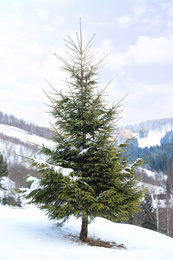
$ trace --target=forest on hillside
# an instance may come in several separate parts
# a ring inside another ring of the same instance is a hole
[[[50,138],[54,135],[53,134],[49,128],[43,127],[38,126],[32,123],[26,122],[25,120],[16,118],[15,116],[6,114],[5,112],[5,114],[0,111],[0,124],[4,124],[19,128],[33,134],[49,139]]]
[[[150,147],[146,147],[142,148],[138,146],[138,142],[136,138],[131,140],[127,152],[129,156],[129,161],[133,162],[138,158],[143,158],[146,168],[147,168],[153,171],[160,172],[166,174],[169,168],[169,167],[173,160],[173,131],[170,131],[166,133],[166,134],[161,140],[161,145],[152,146]]]
[[[163,174],[167,174],[167,170],[168,171],[173,160],[173,131],[169,131],[161,140],[161,146],[158,145],[149,147],[141,148],[138,146],[138,142],[136,138],[132,139],[129,143],[129,147],[127,148],[127,152],[129,157],[129,161],[132,162],[139,158],[144,158],[144,165],[147,169],[158,172],[162,172]],[[49,128],[43,127],[38,126],[32,123],[27,122],[23,119],[19,119],[12,115],[5,114],[0,111],[0,124],[4,124],[19,128],[28,132],[48,139],[52,138],[54,134]],[[166,127],[168,123],[172,125],[173,123],[173,118],[169,119],[154,120],[148,121],[135,126],[126,126],[126,130],[134,132],[138,132],[140,138],[144,138],[149,133],[147,132],[157,128],[157,130],[161,128]],[[6,137],[2,136],[2,140]]]
[[[157,128],[157,130],[165,128],[166,130],[168,127],[168,125],[172,127],[170,128],[173,129],[173,117],[169,118],[167,118],[155,120],[149,120],[145,122],[141,122],[140,124],[134,125],[127,125],[126,128],[130,130],[132,131],[130,132],[136,133],[140,133],[141,130],[147,133],[149,131],[155,131]]]

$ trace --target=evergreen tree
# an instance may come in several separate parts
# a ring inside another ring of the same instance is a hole
[[[126,143],[117,145],[115,134],[116,126],[115,122],[118,117],[119,104],[109,107],[104,100],[104,90],[98,90],[99,84],[97,78],[102,61],[95,63],[95,54],[91,51],[92,40],[83,48],[82,35],[81,29],[79,34],[77,34],[77,44],[70,38],[66,42],[70,50],[70,62],[66,61],[59,55],[55,55],[63,64],[62,69],[68,73],[71,79],[67,81],[70,93],[64,94],[55,90],[53,97],[48,97],[51,101],[51,112],[55,120],[54,130],[56,135],[53,138],[55,145],[54,149],[43,146],[40,151],[48,157],[46,162],[30,159],[30,165],[37,167],[37,173],[42,175],[39,186],[30,192],[26,197],[33,203],[46,211],[50,219],[55,219],[63,223],[72,215],[78,218],[82,217],[82,224],[80,236],[81,241],[85,241],[87,237],[88,222],[98,216],[106,218],[112,221],[121,221],[138,210],[138,205],[143,194],[137,184],[136,168],[140,162],[129,165],[127,155],[125,155]]]
[[[173,196],[173,156],[172,154],[168,168],[167,174],[166,185],[167,192],[168,194],[172,194]]]
[[[4,176],[8,176],[9,173],[7,164],[4,160],[2,155],[0,153],[0,178]]]
[[[143,216],[143,220],[142,227],[147,228],[153,230],[157,230],[156,216],[155,211],[153,204],[151,195],[150,194],[146,194],[145,198],[142,203],[141,205]]]

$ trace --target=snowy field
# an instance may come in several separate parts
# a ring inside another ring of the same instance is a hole
[[[50,147],[54,145],[54,142],[50,140],[48,140],[44,138],[28,132],[19,128],[3,124],[0,124],[0,133],[1,133],[8,136],[16,138],[25,143],[29,142],[35,144],[41,145],[44,144],[46,146]]]
[[[150,131],[148,134],[148,136],[144,138],[139,138],[139,135],[137,138],[139,147],[141,148],[154,146],[158,145],[158,146],[160,145],[160,141],[164,136],[166,133],[166,131],[158,132]]]
[[[22,209],[15,209],[0,205],[0,246],[1,244],[0,257],[1,260],[65,260],[97,260],[95,259],[103,260],[107,259],[112,260],[173,260],[173,239],[159,233],[135,226],[126,224],[116,224],[101,218],[97,218],[93,223],[89,225],[89,236],[93,236],[105,240],[114,241],[120,244],[124,244],[127,249],[112,249],[88,246],[80,242],[74,242],[69,235],[79,236],[81,221],[72,218],[61,228],[56,226],[55,221],[48,221],[44,213],[33,206],[26,206]]]

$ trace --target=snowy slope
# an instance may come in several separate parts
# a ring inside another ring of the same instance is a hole
[[[53,141],[45,139],[45,138],[32,134],[28,132],[12,126],[1,124],[0,125],[0,153],[3,154],[4,159],[6,160],[9,166],[13,165],[14,164],[19,164],[22,160],[20,156],[17,155],[20,155],[25,156],[30,158],[31,157],[38,156],[36,157],[41,158],[43,157],[37,155],[36,149],[36,145],[40,145],[44,144],[47,147],[51,147],[54,145]]]
[[[155,131],[149,131],[148,136],[144,138],[140,138],[138,135],[137,138],[139,147],[143,148],[145,147],[149,147],[153,146],[160,145],[160,141],[164,136],[166,134],[166,130],[164,131],[159,132]],[[138,134],[134,134],[135,137]]]
[[[9,194],[11,190],[15,189],[15,183],[7,177],[2,177],[0,180],[0,202],[1,200],[4,196],[6,192],[9,192]]]
[[[30,133],[19,128],[3,124],[0,124],[0,133],[1,133],[7,136],[13,137],[18,139],[22,142],[26,143],[29,142],[40,145],[45,144],[43,145],[50,146],[48,145],[53,144],[53,142],[42,137],[40,137],[36,135]]]
[[[103,240],[114,241],[120,244],[124,244],[127,249],[110,249],[95,247],[91,247],[80,242],[73,241],[70,235],[78,236],[80,231],[81,221],[72,218],[61,228],[57,227],[55,221],[48,221],[44,213],[33,206],[27,206],[25,205],[23,209],[16,208],[16,209],[0,205],[0,243],[1,247],[0,260],[7,260],[11,259],[16,260],[44,260],[80,260],[97,259],[101,260],[105,259],[114,260],[151,260],[155,259],[160,260],[173,260],[173,239],[156,232],[135,226],[126,224],[121,224],[113,223],[102,218],[96,218],[95,222],[89,225],[89,236],[99,237]],[[27,132],[14,127],[4,125],[0,125],[0,133],[17,139],[24,143],[28,141],[39,144],[43,143],[47,146],[53,146],[53,142],[37,136],[27,133]],[[5,155],[9,158],[16,160],[18,159],[14,157],[15,152],[19,153],[22,151],[25,155],[30,157],[29,153],[29,149],[21,144],[15,144],[6,140],[2,140],[0,143],[0,153],[3,149],[4,153],[8,150],[12,153]],[[30,150],[32,157],[34,151]],[[149,134],[147,138],[149,139]]]
[[[166,133],[172,130],[173,130],[173,118],[167,118],[169,119],[164,119],[147,121],[135,126],[127,126],[127,128],[131,129],[132,132],[135,137],[137,136],[139,147],[141,147],[141,148],[153,146],[160,145],[160,141],[164,136]],[[143,130],[149,133],[148,134],[146,137],[142,138],[140,138],[140,133],[139,135],[140,130]]]
[[[23,209],[14,209],[0,205],[0,239],[1,249],[0,260],[7,260],[11,259],[16,260],[47,260],[81,260],[96,259],[103,260],[107,259],[112,260],[151,260],[155,259],[160,260],[173,260],[173,239],[156,232],[135,226],[126,224],[117,224],[101,218],[97,218],[93,223],[89,225],[89,236],[99,237],[104,240],[117,242],[119,244],[124,244],[127,249],[110,249],[98,247],[91,247],[80,242],[73,241],[70,235],[79,236],[81,221],[72,218],[61,228],[57,227],[55,221],[48,221],[44,214],[33,206],[28,206]]]

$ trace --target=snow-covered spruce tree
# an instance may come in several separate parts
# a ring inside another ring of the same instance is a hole
[[[80,234],[80,238],[83,242],[87,239],[88,225],[89,221],[98,216],[103,217],[112,221],[120,221],[137,211],[142,193],[136,185],[137,179],[135,170],[139,162],[129,166],[125,151],[126,144],[117,145],[115,134],[116,127],[115,122],[118,117],[119,104],[109,107],[104,100],[104,91],[100,90],[99,91],[97,77],[102,62],[95,63],[95,54],[92,50],[92,39],[84,47],[82,40],[82,33],[80,29],[80,33],[77,37],[76,44],[70,36],[66,42],[69,48],[70,61],[65,60],[60,55],[54,54],[63,64],[62,69],[66,71],[69,75],[67,82],[69,89],[69,94],[64,94],[55,90],[54,96],[50,97],[51,103],[51,112],[55,120],[54,130],[55,134],[54,138],[55,147],[51,149],[43,146],[40,152],[47,156],[47,161],[43,162],[32,159],[30,162],[31,166],[36,166],[38,174],[42,176],[38,187],[33,190],[27,195],[27,199],[46,211],[50,219],[56,219],[62,223],[68,219],[72,215],[78,218],[82,217],[82,225]]]

